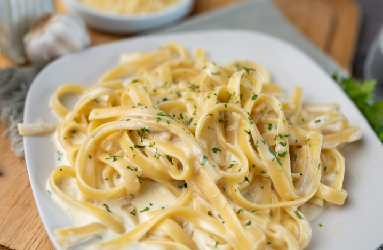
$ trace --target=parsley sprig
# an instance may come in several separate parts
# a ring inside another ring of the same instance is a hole
[[[359,81],[351,77],[347,78],[339,77],[334,73],[333,78],[346,93],[355,104],[365,117],[368,121],[373,129],[376,133],[381,141],[383,142],[383,101],[379,100],[374,102],[372,102],[374,95],[373,93],[375,89],[377,84],[376,80],[369,80]]]

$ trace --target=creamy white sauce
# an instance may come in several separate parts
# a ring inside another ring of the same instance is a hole
[[[322,206],[322,207],[314,205],[312,205],[308,203],[305,203],[301,206],[302,212],[306,217],[309,222],[313,221],[314,220],[322,213],[326,206],[327,205]]]
[[[139,194],[132,200],[132,204],[136,206],[138,211],[143,211],[147,206],[149,209],[149,211],[161,210],[163,207],[166,208],[176,203],[179,200],[168,190],[159,186],[156,182],[148,180],[144,180],[141,186]],[[142,212],[136,212],[139,216],[139,221],[141,223],[149,219],[147,211]]]
[[[155,182],[150,180],[143,180],[139,194],[130,201],[137,207],[137,214],[141,223],[149,219],[148,211],[143,211],[147,206],[150,211],[160,210],[166,208],[178,202],[178,198],[173,195],[168,189],[162,187]],[[53,192],[49,184],[49,180],[47,180],[46,187],[52,198],[62,209],[68,217],[68,226],[74,227],[86,225],[98,221],[95,217],[73,205],[66,202]],[[107,204],[110,211],[117,215],[124,223],[127,232],[134,228],[134,224],[130,220],[126,214],[121,208],[122,206],[131,203],[123,198],[119,199],[111,199],[96,201],[94,205],[102,209],[106,209],[102,204]],[[76,179],[68,176],[58,180],[57,185],[63,192],[69,196],[79,199],[81,194],[77,186]],[[96,249],[101,242],[110,240],[120,235],[109,229],[102,234],[93,237],[79,244],[87,250]],[[66,153],[57,139],[57,132],[52,136],[52,141],[57,149],[55,153],[56,162],[55,167],[59,167],[63,165],[70,165],[66,157]],[[146,249],[161,250],[167,249],[165,247],[158,245],[138,242],[124,248],[126,250],[142,250]],[[81,142],[82,138],[75,138],[76,140]]]

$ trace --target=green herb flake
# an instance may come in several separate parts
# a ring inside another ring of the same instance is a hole
[[[136,213],[135,209],[132,209],[134,210],[129,213],[132,214],[134,217],[136,214]]]
[[[287,143],[285,142],[280,142],[280,146],[281,145],[284,147],[286,147]]]
[[[278,155],[280,157],[284,157],[289,153],[286,151],[281,154],[279,152]]]
[[[166,156],[166,157],[171,164],[172,165],[173,165],[172,158],[171,156],[167,155]]]
[[[219,148],[215,147],[212,149],[213,153],[218,153],[216,152],[221,151]]]
[[[107,212],[112,213],[109,209],[108,205],[104,203],[103,205],[105,208]]]
[[[190,118],[188,122],[187,123],[188,126],[190,126],[193,120],[193,118]]]
[[[141,213],[147,211],[151,210],[149,209],[151,208],[147,207],[143,210],[139,212]]]
[[[205,165],[208,160],[208,157],[204,155],[202,159],[201,165]]]
[[[303,219],[303,218],[297,210],[295,211],[293,211],[299,219]]]

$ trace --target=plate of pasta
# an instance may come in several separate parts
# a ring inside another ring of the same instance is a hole
[[[333,249],[375,249],[383,242],[383,238],[377,234],[383,222],[383,201],[376,196],[383,187],[379,177],[382,172],[378,167],[383,160],[382,145],[362,115],[344,93],[320,67],[300,50],[279,39],[255,32],[220,30],[139,37],[93,48],[67,56],[49,65],[36,78],[27,96],[24,121],[18,129],[23,134],[28,171],[38,210],[48,233],[57,249]]]

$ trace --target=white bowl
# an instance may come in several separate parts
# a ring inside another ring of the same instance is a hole
[[[180,2],[170,7],[158,12],[146,14],[139,14],[135,15],[127,14],[114,14],[98,11],[81,3],[79,0],[65,0],[64,2],[69,12],[75,13],[84,19],[85,22],[92,28],[111,33],[125,34],[137,32],[154,28],[173,22],[180,19],[190,13],[194,4],[194,0],[180,0]]]

